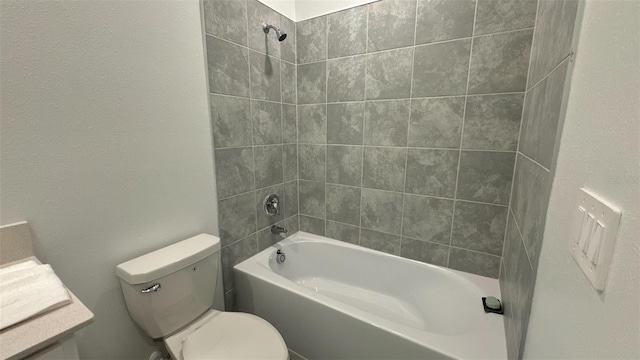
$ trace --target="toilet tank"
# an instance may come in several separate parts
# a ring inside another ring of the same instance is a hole
[[[128,311],[135,322],[151,337],[155,339],[168,336],[194,320],[212,307],[220,261],[220,239],[204,233],[190,238],[133,259],[117,266],[116,273],[119,278]]]

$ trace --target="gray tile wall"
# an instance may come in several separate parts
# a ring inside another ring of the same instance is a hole
[[[296,24],[256,0],[204,0],[204,28],[206,40],[212,127],[216,169],[220,235],[222,243],[222,258],[226,308],[231,311],[235,306],[235,287],[232,266],[280,240],[269,232],[272,224],[284,225],[292,233],[298,231],[297,107],[296,42]],[[268,217],[262,210],[262,200],[271,193],[277,193],[283,202],[282,212],[274,217]],[[265,35],[260,25],[264,22],[279,26],[289,34],[284,42],[278,42],[273,31]],[[309,113],[314,116],[323,114]]]
[[[569,90],[564,86],[571,67],[571,49],[578,8],[578,0],[540,0],[538,7],[521,129],[506,234],[500,283],[505,309],[505,326],[509,359],[520,359],[523,353],[535,281],[555,163],[555,157],[561,128],[563,96]]]
[[[300,229],[412,259],[497,278],[499,274],[523,104],[536,12],[536,0],[383,0],[377,2],[297,23],[297,62],[299,197]]]

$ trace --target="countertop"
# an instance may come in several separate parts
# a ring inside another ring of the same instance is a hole
[[[46,347],[51,344],[72,334],[92,322],[94,315],[70,290],[71,303],[61,307],[27,320],[0,331],[0,359],[19,359]],[[3,267],[30,260],[33,260],[40,264],[39,260],[33,256],[1,266]]]

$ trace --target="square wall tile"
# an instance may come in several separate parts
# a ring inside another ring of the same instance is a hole
[[[413,58],[413,48],[407,48],[392,51],[376,53],[367,55],[366,86],[366,99],[391,99],[408,98],[411,93],[411,78]]]
[[[503,265],[509,272],[509,274],[515,274],[518,264],[519,255],[523,248],[523,242],[518,229],[512,212],[508,210],[508,221],[504,243],[502,257],[503,255]]]
[[[250,76],[251,82],[251,98],[281,102],[281,93],[280,62],[277,58],[266,55],[255,51],[250,51],[250,66],[251,72]]]
[[[367,6],[361,6],[333,13],[328,15],[328,58],[334,58],[366,53],[367,29]]]
[[[298,157],[299,178],[303,180],[308,180],[320,182],[325,182],[325,167],[326,145],[298,145]]]
[[[475,35],[479,35],[521,29],[533,27],[535,23],[537,0],[483,0],[478,2],[478,6],[475,25]]]
[[[252,234],[252,235],[234,243],[229,246],[223,247],[221,257],[223,273],[223,279],[224,289],[228,291],[235,288],[235,280],[233,270],[233,266],[245,260],[254,255],[258,252],[257,239],[256,234]]]
[[[281,54],[280,44],[272,29],[268,34],[263,31],[262,26],[263,23],[272,24],[280,24],[281,16],[280,14],[257,0],[247,0],[248,10],[248,28],[249,48],[275,57],[280,58]]]
[[[361,227],[391,234],[401,234],[402,212],[402,207],[403,195],[401,193],[362,188],[361,221]]]
[[[455,190],[459,151],[455,150],[409,149],[407,157],[406,186],[406,192],[410,193],[443,197],[453,198]]]
[[[249,99],[245,99],[211,94],[210,97],[211,115],[213,131],[214,145],[217,148],[227,147],[248,146],[252,145],[251,132],[251,112]]]
[[[282,102],[290,104],[297,104],[297,98],[296,94],[297,90],[297,84],[296,65],[289,63],[285,61],[281,61],[281,68],[280,75],[281,73],[282,93]]]
[[[359,145],[363,143],[363,127],[365,103],[363,102],[353,103],[327,104],[327,143],[334,144],[344,144]]]
[[[327,50],[327,32],[326,28],[327,18],[326,16],[321,16],[299,22],[296,24],[297,38],[297,63],[300,64],[308,63],[322,60],[326,60]]]
[[[277,144],[282,144],[282,109],[281,104],[277,103],[253,100],[252,101],[252,111],[253,133],[254,145]]]
[[[254,189],[254,169],[253,148],[248,147],[240,148],[219,149],[215,150],[215,164],[216,168],[218,197],[221,199],[249,191]]]
[[[360,232],[360,228],[357,226],[349,225],[338,222],[330,221],[326,221],[326,236],[330,238],[353,244],[359,245]]]
[[[328,220],[332,220],[354,225],[360,225],[360,208],[361,188],[357,187],[352,187],[340,185],[326,184],[326,217]]]
[[[360,245],[371,249],[387,253],[394,255],[400,255],[401,237],[396,235],[389,234],[362,228],[361,233]]]
[[[296,23],[285,16],[281,14],[280,19],[280,25],[281,29],[287,33],[287,37],[284,41],[280,42],[281,54],[281,59],[287,61],[291,63],[296,63],[296,56],[297,46],[296,41],[297,37],[296,30]]]
[[[441,98],[413,99],[411,102],[411,109],[410,126],[408,136],[408,140],[409,146],[416,147],[447,148],[458,148],[460,144],[464,112],[465,101],[465,97],[455,97],[451,98]]]
[[[531,87],[546,75],[566,57],[570,54],[576,20],[579,0],[564,0],[544,1],[540,0],[535,31],[536,42],[532,51],[530,68],[529,73],[529,86]]]
[[[495,95],[471,96],[467,97],[466,114],[463,134],[462,147],[469,149],[480,149],[493,150],[516,151],[518,144],[518,137],[520,129],[523,101],[523,94],[507,94],[503,95]]]
[[[501,256],[502,252],[508,207],[506,207],[457,201],[456,205],[451,243],[452,246],[491,254]]]
[[[520,136],[520,151],[548,169],[551,169],[559,123],[562,115],[562,102],[569,62],[567,60],[527,93],[526,97],[522,128]]]
[[[290,236],[296,233],[300,230],[299,227],[299,216],[296,214],[285,219],[283,223],[284,223],[285,228],[289,229],[288,236]]]
[[[324,219],[325,217],[325,183],[307,181],[299,180],[299,210],[300,214],[311,216]]]
[[[449,249],[448,245],[432,243],[420,240],[418,240],[402,237],[400,256],[411,259],[439,266],[447,266],[448,261]]]
[[[295,105],[282,104],[282,111],[283,133],[283,143],[298,144],[297,135],[298,128],[297,119],[297,111]]]
[[[327,62],[327,98],[328,102],[339,102],[364,100],[365,94],[365,65],[366,55],[349,57],[331,60]]]
[[[358,146],[337,146],[329,145],[327,148],[327,171],[326,178],[327,182],[355,186],[361,186],[362,170],[363,148]]]
[[[367,102],[365,112],[364,141],[365,145],[390,146],[406,146],[407,142],[407,131],[410,115],[410,100],[393,100],[389,101],[383,101]]]
[[[511,206],[513,212],[522,235],[529,256],[534,269],[536,269],[541,248],[552,180],[551,174],[545,169],[521,155],[518,155],[517,164],[515,173]]]
[[[283,184],[284,202],[284,217],[287,218],[298,214],[298,207],[299,203],[298,198],[298,181],[290,181]]]
[[[417,8],[416,41],[416,45],[472,36],[476,1],[474,0],[418,0]]]
[[[299,221],[300,231],[302,231],[322,236],[326,235],[325,234],[325,220],[323,219],[316,218],[303,215],[299,215]]]
[[[219,227],[221,242],[223,247],[228,245],[251,234],[256,232],[257,228],[257,224],[255,208],[255,191],[221,200],[218,202],[219,210]]]
[[[512,181],[515,158],[515,153],[474,151],[462,151],[460,159],[460,168],[458,178],[457,198],[467,200],[489,203],[508,205]]]
[[[404,191],[405,168],[407,149],[402,148],[364,147],[363,174],[363,186],[373,188],[385,190]]]
[[[326,143],[327,121],[326,108],[326,104],[320,104],[318,105],[302,105],[298,106],[298,139],[299,143],[303,143],[322,144]]]
[[[466,91],[471,41],[472,40],[466,39],[442,43],[420,46],[415,48],[415,55],[413,73],[413,88],[412,97],[424,97],[458,95],[464,95]]]
[[[416,195],[405,194],[404,207],[404,216],[402,230],[402,236],[425,240],[434,243],[440,243],[449,245],[453,215],[453,200],[434,198]]]
[[[307,104],[322,103],[326,102],[326,62],[319,62],[310,64],[300,65],[297,66],[297,70],[298,104]]]
[[[390,49],[394,48],[410,46],[414,44],[415,23],[416,9],[416,1],[412,0],[385,0],[369,4],[368,35],[368,51],[370,52]]]
[[[268,186],[283,182],[283,149],[282,145],[274,145],[270,146],[263,146],[254,148],[255,158],[256,187],[259,188]]]
[[[297,146],[299,145],[293,144],[287,144],[283,146],[283,153],[284,181],[297,180],[298,176],[298,157]]]
[[[449,267],[453,269],[493,278],[498,278],[500,269],[500,256],[496,256],[452,247],[450,248],[449,263]]]
[[[249,56],[246,48],[210,36],[206,36],[206,46],[208,67],[209,85],[209,92],[216,93],[248,97],[250,88],[248,67],[249,65]]]
[[[246,0],[205,0],[203,3],[205,32],[214,36],[246,46],[247,44],[247,4]]]
[[[524,91],[527,83],[527,75],[533,30],[522,30],[513,32],[477,37],[473,41],[473,53],[469,73],[469,94],[516,92]]]

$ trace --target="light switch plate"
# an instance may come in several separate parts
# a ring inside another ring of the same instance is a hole
[[[577,195],[569,245],[572,256],[578,264],[595,289],[599,291],[604,290],[611,261],[621,215],[620,210],[585,188],[580,188]],[[588,254],[595,254],[593,260],[589,258]],[[598,250],[593,247],[599,245]],[[596,240],[600,237],[600,243]]]

